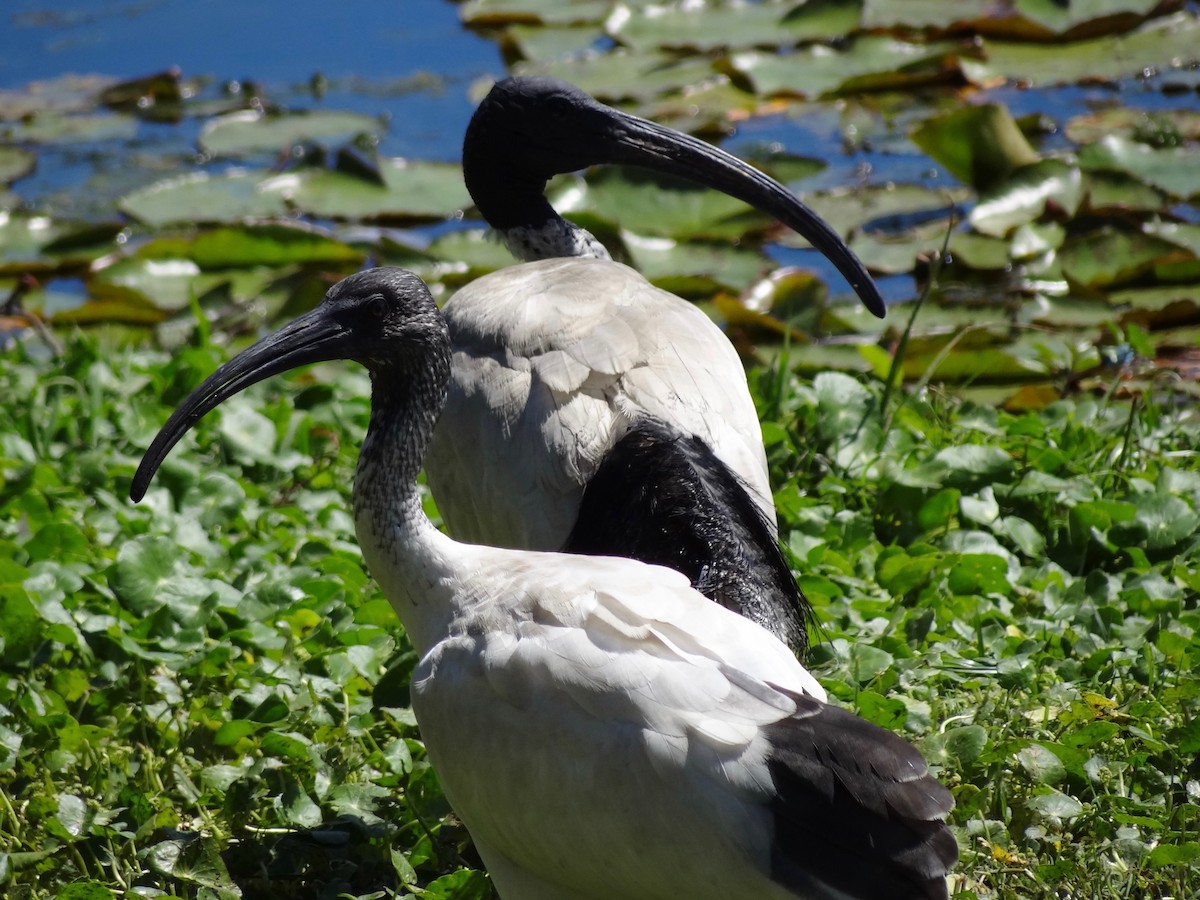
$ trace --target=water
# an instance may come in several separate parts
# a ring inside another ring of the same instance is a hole
[[[393,123],[381,149],[389,154],[456,160],[462,133],[474,105],[467,93],[472,81],[505,73],[496,45],[460,27],[456,6],[443,0],[338,0],[266,0],[257,3],[238,0],[7,0],[0,24],[0,88],[17,88],[33,80],[50,79],[66,73],[101,74],[125,80],[178,66],[185,77],[207,76],[218,83],[249,78],[264,86],[269,97],[295,108],[315,105],[388,115]],[[307,86],[317,73],[330,81],[330,90],[320,102],[307,97]]]

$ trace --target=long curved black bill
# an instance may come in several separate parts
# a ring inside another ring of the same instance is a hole
[[[782,184],[734,156],[704,141],[629,114],[603,106],[611,118],[611,132],[600,152],[607,151],[608,158],[600,161],[635,165],[680,177],[720,190],[772,216],[801,235],[833,263],[869,310],[882,319],[886,312],[883,298],[865,266],[833,228]]]
[[[142,459],[131,484],[130,497],[135,503],[142,499],[154,475],[172,448],[194,424],[223,401],[256,383],[272,376],[309,363],[342,358],[349,332],[333,318],[323,304],[262,339],[220,367],[186,398],[155,437]]]

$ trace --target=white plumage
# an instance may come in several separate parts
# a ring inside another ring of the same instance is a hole
[[[722,190],[762,209],[805,235],[835,262],[871,309],[882,316],[882,300],[864,267],[834,232],[786,188],[739,160],[699,140],[601,105],[573,86],[546,78],[510,78],[498,83],[478,109],[469,126],[463,150],[464,177],[479,210],[518,258],[534,261],[500,270],[461,289],[444,307],[455,352],[447,407],[427,460],[428,479],[446,524],[456,537],[507,547],[560,550],[576,518],[584,486],[632,422],[649,415],[687,438],[697,437],[749,489],[774,535],[775,516],[758,421],[740,360],[720,329],[693,305],[654,287],[638,273],[612,260],[596,238],[558,216],[542,194],[547,177],[605,161],[643,166]],[[643,557],[639,547],[620,547],[622,554]]]
[[[824,692],[784,645],[757,625],[709,601],[675,571],[630,560],[521,551],[461,544],[438,532],[424,515],[415,481],[450,378],[450,337],[423,282],[403,269],[379,269],[352,276],[332,288],[322,305],[223,365],[185,400],[152,443],[134,479],[131,495],[138,500],[173,443],[203,414],[251,383],[304,363],[347,357],[368,366],[373,387],[371,424],[361,452],[354,488],[355,525],[365,560],[403,622],[420,657],[411,682],[414,711],[447,795],[469,829],[503,900],[759,900],[763,898],[946,898],[944,874],[957,855],[954,840],[941,821],[953,804],[913,748],[892,734],[824,703]]]
[[[700,438],[744,481],[774,529],[774,511],[757,416],[737,354],[722,331],[695,305],[656,288],[628,266],[600,259],[553,259],[519,265],[482,277],[458,292],[444,307],[453,340],[452,379],[446,409],[434,437],[427,463],[428,480],[452,534],[464,540],[521,548],[559,549],[575,521],[583,490],[607,452],[634,420],[649,415]]]

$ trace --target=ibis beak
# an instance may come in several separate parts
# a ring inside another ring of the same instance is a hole
[[[633,165],[684,178],[722,191],[772,216],[805,238],[835,265],[868,309],[880,319],[885,315],[884,301],[866,268],[834,229],[783,185],[736,157],[701,140],[618,110],[603,107],[610,115],[609,132],[599,139],[601,145],[597,152],[605,157],[602,161]]]
[[[313,310],[262,339],[220,367],[186,398],[155,437],[142,459],[131,484],[130,497],[135,503],[142,499],[154,475],[171,449],[196,422],[222,402],[253,384],[297,367],[316,362],[345,358],[351,333],[331,315],[324,303]]]

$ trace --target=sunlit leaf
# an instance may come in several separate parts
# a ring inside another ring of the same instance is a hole
[[[16,147],[6,146],[0,146],[0,184],[8,184],[30,173],[36,165],[36,157],[32,153]]]
[[[946,57],[956,48],[951,44],[927,44],[904,41],[889,37],[865,36],[857,39],[845,50],[836,50],[821,44],[784,55],[756,51],[738,52],[729,57],[730,66],[753,84],[759,94],[796,96],[815,98],[834,93],[862,90],[904,89],[951,78],[954,72],[946,64]]]
[[[376,134],[382,129],[379,119],[358,113],[335,110],[314,110],[281,114],[270,114],[257,110],[243,110],[209,120],[202,129],[199,138],[200,147],[208,154],[237,156],[258,153],[278,153],[294,144],[306,141],[343,140],[359,134]]]
[[[287,210],[286,199],[276,180],[269,179],[264,173],[233,170],[216,176],[198,172],[162,181],[127,195],[118,202],[122,211],[146,224],[160,226],[175,223],[218,222],[236,222],[249,218],[264,218],[283,215]]]
[[[1158,149],[1118,136],[1107,136],[1097,143],[1083,148],[1079,155],[1080,165],[1086,168],[1128,173],[1175,196],[1187,198],[1200,192],[1200,148],[1188,147]]]
[[[972,226],[984,234],[1004,236],[1015,228],[1035,221],[1049,209],[1073,216],[1082,198],[1082,178],[1077,168],[1057,159],[1048,159],[1017,170],[1008,178],[983,195],[968,217]]]
[[[966,108],[927,120],[912,132],[911,137],[915,144],[943,165],[959,180],[983,190],[995,185],[1015,170],[1038,162],[1038,155],[1026,139],[1005,107],[998,104],[985,104]]]
[[[1197,58],[1197,38],[1200,33],[1200,21],[1184,12],[1175,16],[1151,21],[1134,32],[1065,44],[1004,42],[985,39],[982,44],[983,59],[961,58],[961,70],[973,81],[985,84],[1006,80],[1037,87],[1092,81],[1109,82],[1137,75],[1148,67],[1166,67],[1185,64]]]
[[[461,169],[457,164],[395,159],[380,160],[379,173],[385,182],[382,186],[341,172],[331,171],[308,171],[294,181],[285,175],[272,182],[300,210],[322,218],[353,219],[425,220],[449,218],[458,211],[470,207],[471,201],[462,179]]]

